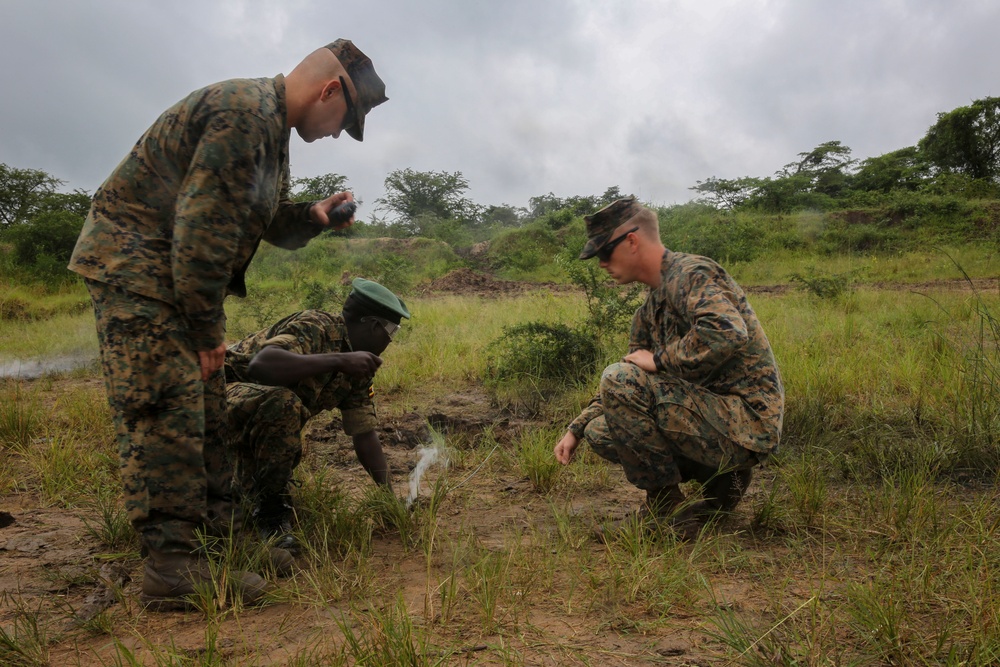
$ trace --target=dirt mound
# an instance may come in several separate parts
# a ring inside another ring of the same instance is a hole
[[[495,296],[522,292],[539,286],[535,284],[503,280],[466,268],[461,268],[452,271],[433,281],[426,288],[426,292],[445,292],[455,294],[489,296]]]

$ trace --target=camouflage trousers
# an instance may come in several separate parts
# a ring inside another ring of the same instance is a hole
[[[160,551],[189,551],[197,546],[196,529],[218,527],[232,511],[232,470],[223,441],[226,412],[222,369],[203,383],[198,355],[186,339],[186,322],[173,306],[108,284],[86,280],[95,312],[102,367],[116,431],[127,516],[147,547]]]
[[[627,479],[640,489],[649,490],[670,486],[692,479],[705,481],[719,470],[750,467],[758,462],[757,455],[733,441],[728,435],[731,424],[743,422],[740,415],[732,415],[729,403],[698,385],[661,373],[648,373],[632,363],[616,363],[605,369],[600,382],[600,393],[604,414],[590,421],[583,435],[598,456],[622,466]]]
[[[226,391],[229,414],[229,428],[227,443],[231,456],[235,463],[235,487],[240,498],[252,503],[265,499],[278,497],[285,493],[295,468],[300,462],[302,453],[301,432],[310,417],[309,412],[298,397],[289,388],[249,383],[236,382],[227,384]]]

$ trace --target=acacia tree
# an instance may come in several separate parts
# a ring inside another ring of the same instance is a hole
[[[405,227],[412,233],[418,233],[425,230],[427,220],[457,221],[470,226],[477,223],[481,208],[463,195],[469,188],[468,181],[458,172],[420,172],[408,168],[391,172],[384,181],[386,195],[376,200],[377,208],[395,214],[398,223]]]
[[[778,175],[787,177],[806,176],[809,180],[809,190],[829,196],[836,196],[844,189],[850,171],[857,162],[851,158],[851,149],[838,141],[826,141],[810,151],[799,153],[800,160],[786,165]]]
[[[338,193],[347,190],[347,177],[336,173],[328,173],[328,174],[311,177],[297,178],[292,178],[292,199],[297,202],[321,200]]]
[[[16,168],[0,163],[0,225],[7,226],[26,222],[38,212],[46,200],[56,194],[56,189],[63,184],[61,180],[41,170]]]
[[[702,195],[698,201],[723,209],[734,210],[740,207],[758,191],[762,185],[761,179],[750,177],[746,177],[734,179],[720,179],[713,176],[703,181],[697,181],[695,186],[689,188]]]
[[[1000,97],[985,97],[967,106],[959,107],[949,112],[937,114],[937,121],[918,144],[919,148],[928,161],[939,171],[964,174],[972,178],[993,181],[1000,181]]]

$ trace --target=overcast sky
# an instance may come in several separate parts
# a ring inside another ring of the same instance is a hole
[[[997,53],[1000,2],[989,0],[529,0],[360,0],[353,2],[299,0],[0,0],[0,128],[0,161],[13,167],[42,169],[67,182],[65,188],[94,191],[161,111],[194,89],[222,79],[288,73],[305,54],[338,38],[348,38],[371,57],[391,99],[368,115],[363,144],[344,136],[307,145],[293,133],[291,152],[293,177],[340,173],[368,208],[382,195],[385,176],[394,169],[461,172],[471,185],[468,195],[478,203],[527,206],[529,198],[551,192],[558,196],[601,194],[611,185],[657,205],[690,201],[690,186],[708,177],[767,176],[823,141],[840,140],[860,159],[916,144],[939,113],[1000,92],[1000,58]]]

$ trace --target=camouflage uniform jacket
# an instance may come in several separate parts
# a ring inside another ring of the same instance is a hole
[[[634,314],[628,351],[648,350],[653,353],[657,372],[671,375],[704,388],[725,399],[730,408],[728,418],[733,425],[729,437],[745,448],[758,452],[768,452],[777,447],[782,427],[784,396],[782,381],[768,340],[743,291],[722,267],[708,258],[666,250],[662,260],[660,285],[649,292],[645,301]],[[569,430],[580,438],[587,423],[604,412],[598,396],[570,425]]]
[[[163,113],[97,191],[68,267],[77,273],[175,306],[189,325],[188,337],[195,350],[213,349],[223,342],[225,327],[223,300],[228,293],[245,296],[245,271],[261,239],[290,250],[302,246],[324,229],[309,220],[309,203],[296,204],[288,200],[289,176],[288,146],[290,137],[283,75],[272,78],[226,80],[194,92]]]
[[[306,310],[288,316],[269,328],[256,333],[229,347],[225,357],[226,382],[256,382],[248,374],[249,363],[259,350],[268,345],[274,345],[297,354],[339,353],[352,351],[343,317],[316,310]],[[378,425],[374,404],[371,378],[355,379],[341,373],[330,373],[304,379],[289,388],[301,400],[311,417],[324,410],[339,408],[342,414],[344,430],[349,436],[373,431]]]

